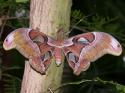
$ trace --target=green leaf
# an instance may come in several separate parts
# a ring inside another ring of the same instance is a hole
[[[16,0],[17,3],[24,2],[30,1],[28,0]]]
[[[21,86],[21,81],[18,77],[10,75],[11,74],[3,74],[4,78],[3,79],[4,84],[3,85],[5,93],[19,93]]]

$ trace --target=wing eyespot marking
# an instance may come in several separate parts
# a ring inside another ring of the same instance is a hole
[[[78,62],[78,58],[77,55],[76,57],[74,53],[70,52],[66,55],[68,56],[68,60],[74,62],[72,63],[77,63]]]
[[[83,38],[79,38],[77,41],[78,43],[83,44],[89,44],[89,41],[85,38],[81,37]]]

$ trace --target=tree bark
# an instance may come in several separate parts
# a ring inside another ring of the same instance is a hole
[[[54,38],[56,37],[56,33],[60,27],[63,27],[65,31],[66,30],[68,31],[70,23],[70,15],[72,0],[31,0],[30,15],[30,28],[37,29],[35,28],[39,28],[41,32],[43,32],[48,35]],[[57,67],[53,59],[52,62],[50,66],[47,71],[47,73],[46,75],[42,75],[33,70],[30,66],[28,61],[25,64],[25,68],[22,85],[21,92],[22,93],[52,93],[52,91],[56,89],[60,86],[62,77],[63,68],[63,64],[59,67]],[[58,91],[54,92],[55,93],[59,93],[59,89]]]

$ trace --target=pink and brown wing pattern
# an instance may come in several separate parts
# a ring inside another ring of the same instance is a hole
[[[54,56],[56,60],[57,65],[60,65],[62,60],[62,53],[63,51],[68,61],[69,65],[73,70],[76,75],[78,75],[82,72],[80,71],[84,71],[88,69],[90,65],[90,62],[92,62],[96,60],[105,54],[111,54],[117,56],[121,54],[122,52],[122,48],[120,44],[115,38],[108,34],[103,32],[90,32],[72,37],[66,40],[59,39],[55,40],[51,38],[45,34],[36,30],[31,29],[27,28],[19,28],[14,31],[7,36],[3,44],[3,46],[5,50],[9,50],[15,48],[23,55],[30,60],[30,64],[34,69],[42,74],[45,73],[45,72],[51,63],[51,58]]]
[[[82,72],[80,71],[84,71],[88,69],[90,65],[90,62],[92,62],[96,60],[105,54],[109,54],[116,55],[116,56],[121,54],[122,50],[120,43],[114,38],[110,35],[106,33],[100,32],[90,32],[88,33],[87,33],[75,36],[69,39],[64,41],[64,47],[63,49],[67,59],[70,66],[73,70],[76,75],[78,75]]]
[[[39,48],[36,43],[33,42],[30,37],[29,34],[31,31],[31,29],[27,28],[21,28],[17,29],[12,32],[8,35],[4,41],[3,45],[4,49],[8,50],[13,49],[14,49],[14,48],[18,50],[22,55],[30,60],[30,65],[37,71],[41,73],[45,73],[45,68],[43,64],[41,64],[41,54]]]
[[[18,29],[17,29],[10,33],[6,38],[3,44],[4,49],[7,50],[14,49],[14,48],[18,50],[23,56],[29,59],[30,64],[34,69],[42,74],[44,74],[48,67],[51,62],[50,62],[52,55],[52,48],[54,47],[52,47],[47,44],[49,36],[48,38],[47,35],[44,34],[36,30],[31,29],[27,28],[20,28]]]
[[[84,59],[84,60],[80,58],[81,52],[84,48],[94,41],[95,37],[92,33],[87,33],[79,35],[78,35],[68,39],[64,41],[64,46],[63,50],[69,64],[69,65],[73,70],[75,74],[79,74],[78,70],[79,71],[81,71],[81,69],[84,70],[88,69],[88,68],[90,64],[90,62]],[[83,60],[80,62],[78,61]]]
[[[33,42],[36,43],[39,48],[41,55],[40,53],[41,57],[42,64],[44,64],[45,68],[46,71],[47,69],[51,63],[51,61],[53,54],[54,47],[49,45],[48,43],[48,39],[51,39],[53,42],[54,40],[43,33],[35,30],[31,30],[29,34],[30,37]]]

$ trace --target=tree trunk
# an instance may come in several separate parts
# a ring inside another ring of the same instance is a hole
[[[62,27],[66,30],[68,30],[69,29],[70,19],[71,3],[73,2],[70,0],[31,0],[30,15],[30,28],[34,28],[33,29],[39,28],[41,32],[43,32],[50,36],[54,38],[56,37],[56,33],[59,28]],[[30,66],[28,62],[25,63],[25,68],[22,85],[21,92],[22,93],[53,93],[52,91],[56,89],[60,86],[62,77],[63,68],[63,64],[59,67],[57,67],[54,61],[55,60],[53,60],[48,70],[46,75],[42,75],[33,70]],[[54,92],[55,93],[59,93],[59,89],[58,91]]]

